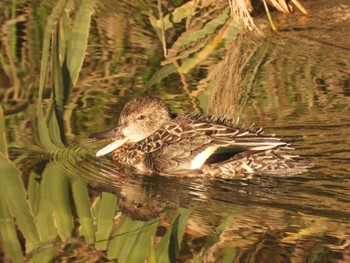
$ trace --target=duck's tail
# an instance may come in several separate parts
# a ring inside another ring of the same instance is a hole
[[[292,155],[288,153],[287,148],[280,148],[274,149],[250,152],[250,151],[240,153],[229,159],[223,162],[211,164],[205,168],[204,173],[212,177],[229,178],[237,178],[247,177],[253,174],[283,176],[290,176],[303,173],[313,166],[313,164],[305,160],[300,160],[297,155]]]

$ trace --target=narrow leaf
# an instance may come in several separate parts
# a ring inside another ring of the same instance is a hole
[[[9,212],[5,203],[1,198],[0,201],[0,233],[2,245],[5,249],[9,256],[12,262],[22,262],[23,254],[19,239],[17,235],[16,228],[11,215]]]
[[[39,209],[40,199],[40,185],[41,187],[40,180],[40,175],[39,175],[33,171],[32,171],[29,176],[28,182],[27,193],[30,205],[31,205],[32,211],[35,217],[37,214]]]
[[[156,254],[157,262],[175,262],[179,252],[181,245],[183,235],[185,230],[185,226],[192,210],[180,208],[178,214],[175,218],[165,234],[162,238],[156,249]]]
[[[144,263],[148,255],[150,242],[149,243],[150,238],[156,234],[157,226],[157,220],[153,221],[139,222],[140,227],[136,229],[132,235],[129,235],[124,244],[123,249],[121,253],[119,258],[121,262],[132,262],[139,263],[137,262]],[[138,221],[133,221],[134,225],[136,225]]]
[[[3,109],[1,105],[0,106],[0,152],[2,152],[5,156],[9,155],[7,153],[7,145],[5,129],[4,122]]]
[[[53,198],[51,190],[52,186],[52,175],[51,177],[46,168],[42,175],[41,185],[40,192],[40,201],[37,215],[36,216],[38,229],[40,237],[43,242],[50,242],[54,240],[57,236],[57,229],[54,223],[53,213],[54,207],[52,198]]]
[[[149,253],[148,260],[149,263],[157,263],[156,259],[155,250],[154,241],[154,237],[153,235],[150,239]]]
[[[128,258],[133,250],[136,239],[145,222],[141,221],[133,221],[127,217],[123,217],[121,223],[118,227],[108,248],[108,255],[107,253],[108,258],[117,258],[120,263],[129,262]]]
[[[11,163],[1,151],[0,154],[0,198],[3,204],[6,204],[7,208],[10,213],[16,220],[16,222],[26,241],[26,247],[27,251],[34,249],[40,242],[33,215],[30,208],[29,203],[27,202],[25,189],[23,183],[21,179],[21,173],[15,166],[12,162]]]
[[[183,39],[182,45],[181,47],[188,45],[192,42],[197,42],[198,40],[203,38],[214,33],[217,29],[217,28],[221,26],[228,20],[229,16],[229,8],[227,8],[223,10],[223,11],[219,16],[211,20],[202,28],[188,35],[186,39]]]
[[[150,87],[157,83],[161,82],[160,81],[176,71],[177,70],[174,64],[170,64],[163,67],[155,73],[152,77],[145,85],[146,87]]]
[[[71,201],[69,197],[69,183],[65,176],[59,173],[61,172],[60,166],[61,166],[60,162],[52,162],[47,165],[47,169],[45,170],[46,176],[50,176],[51,186],[50,184],[52,198],[50,198],[53,202],[50,204],[54,206],[53,214],[57,227],[57,231],[61,238],[64,240],[68,239],[71,235],[74,227],[74,221],[71,208]]]
[[[103,192],[105,193],[102,193],[102,197],[99,206],[99,211],[97,217],[97,228],[98,230],[96,234],[96,248],[100,250],[106,250],[110,239],[111,232],[114,225],[114,218],[116,210],[117,204],[117,199],[115,195],[108,193]]]
[[[90,208],[90,203],[87,186],[86,184],[80,181],[74,181],[72,184],[72,188],[73,196],[79,219],[81,231],[81,233],[85,238],[86,243],[90,244],[94,243],[95,239],[95,229],[93,223],[93,219],[92,214]]]
[[[38,108],[40,110],[43,97],[43,93],[47,74],[50,48],[51,36],[51,34],[54,26],[55,26],[63,11],[67,1],[65,0],[59,0],[57,4],[54,8],[52,12],[47,21],[43,41],[42,55],[41,62],[40,76],[39,89],[39,101],[38,99],[39,104]]]
[[[91,18],[94,11],[95,0],[87,0],[81,2],[81,5],[78,10],[76,16],[70,36],[68,43],[68,48],[66,56],[68,71],[69,69],[72,86],[73,85],[74,87],[79,77],[79,73],[82,67],[87,47]]]

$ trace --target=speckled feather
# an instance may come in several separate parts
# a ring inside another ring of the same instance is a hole
[[[240,177],[253,173],[274,174],[282,175],[300,173],[310,166],[307,162],[296,161],[293,155],[289,154],[288,144],[280,139],[272,135],[264,135],[262,128],[256,128],[252,125],[247,127],[238,124],[238,120],[219,118],[203,114],[179,116],[173,119],[171,118],[167,107],[164,102],[157,98],[151,97],[141,97],[127,103],[120,116],[118,129],[123,138],[130,138],[124,145],[113,152],[113,159],[134,168],[137,172],[146,174],[153,173],[164,175],[185,177],[202,176],[227,178]],[[207,162],[219,148],[226,148],[243,149],[244,151],[219,162]]]
[[[195,157],[209,147],[219,148],[224,147],[241,148],[250,151],[255,151],[260,149],[260,151],[278,147],[287,146],[287,143],[281,141],[280,139],[273,136],[266,136],[262,135],[262,128],[256,129],[252,127],[247,128],[237,125],[236,121],[227,119],[220,119],[205,115],[199,115],[193,116],[188,115],[184,116],[180,116],[166,123],[152,135],[130,147],[124,158],[129,165],[134,166],[138,163],[136,156],[142,156],[145,160],[145,166],[140,170],[151,171],[169,175],[183,173],[183,170],[191,170],[191,163]],[[237,157],[234,161],[238,161]],[[210,166],[215,167],[215,165]]]

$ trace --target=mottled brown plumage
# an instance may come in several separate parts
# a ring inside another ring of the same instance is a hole
[[[305,170],[308,166],[305,162],[295,161],[292,155],[288,154],[288,145],[275,136],[263,134],[262,129],[256,129],[252,127],[239,126],[235,120],[214,117],[206,115],[180,116],[172,119],[165,103],[157,98],[148,96],[132,100],[126,104],[119,118],[118,126],[111,131],[93,134],[89,137],[98,138],[114,138],[114,142],[98,152],[97,157],[113,151],[113,160],[133,168],[138,172],[144,174],[156,173],[163,175],[185,177],[195,177],[202,176],[228,178],[241,177],[253,173],[283,175],[299,173]],[[217,154],[218,150],[223,148],[231,150],[226,156]],[[232,149],[240,149],[239,153],[232,155]]]

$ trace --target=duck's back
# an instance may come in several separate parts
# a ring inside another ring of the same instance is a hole
[[[214,118],[206,115],[198,115],[194,116],[180,116],[166,123],[158,130],[154,134],[139,142],[129,149],[126,158],[130,166],[135,166],[143,159],[144,170],[153,171],[160,174],[177,175],[187,175],[184,173],[200,173],[219,166],[221,162],[231,169],[233,169],[234,163],[228,164],[230,161],[239,163],[239,159],[231,156],[226,160],[222,160],[218,163],[208,165],[207,162],[220,148],[238,149],[245,152],[245,158],[251,154],[287,146],[287,144],[274,136],[263,135],[261,129],[255,129],[251,127],[238,126],[236,122],[232,120]]]

